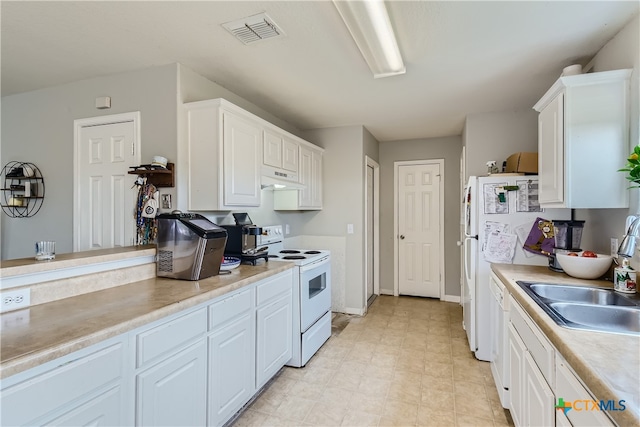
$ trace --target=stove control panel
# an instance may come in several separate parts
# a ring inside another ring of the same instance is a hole
[[[273,226],[266,226],[262,227],[262,234],[260,237],[260,245],[275,243],[283,241],[283,229],[282,225],[275,225]]]

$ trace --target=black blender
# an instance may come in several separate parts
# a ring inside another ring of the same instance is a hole
[[[557,260],[556,254],[558,253],[565,254],[571,252],[577,252],[581,251],[580,247],[583,228],[585,221],[571,220],[553,220],[554,230],[554,240],[555,244],[553,253],[549,255],[549,267],[552,271],[563,272],[563,270]]]

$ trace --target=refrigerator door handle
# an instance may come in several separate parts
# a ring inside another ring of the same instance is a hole
[[[472,240],[475,237],[467,237],[465,238],[465,242],[464,249],[464,266],[465,276],[467,284],[471,283],[472,278],[470,274],[470,269],[468,264],[468,260],[469,258],[466,252],[470,250],[470,246],[468,241]],[[477,240],[477,236],[475,236],[476,241]]]

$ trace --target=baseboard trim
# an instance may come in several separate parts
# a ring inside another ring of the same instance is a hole
[[[460,296],[448,295],[444,295],[444,297],[440,300],[447,302],[461,303],[460,302]]]

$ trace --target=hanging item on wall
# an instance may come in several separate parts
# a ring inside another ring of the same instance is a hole
[[[139,177],[136,181],[138,188],[138,194],[136,206],[136,229],[137,227],[136,244],[140,245],[155,243],[157,235],[157,224],[156,215],[158,211],[158,206],[159,192],[153,184],[147,183],[146,178]]]

